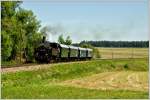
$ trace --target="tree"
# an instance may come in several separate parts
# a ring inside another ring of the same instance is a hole
[[[16,32],[17,34],[17,29],[16,25],[17,26],[16,22],[17,22],[16,18],[15,14],[16,16],[16,10],[19,6],[21,2],[19,1],[13,1],[15,2],[9,1],[2,1],[1,4],[1,31],[2,35],[1,33],[2,38],[1,36],[2,41],[1,42],[2,50],[1,55],[2,53],[2,60],[7,60],[11,59],[11,55],[15,53],[13,49],[16,47],[12,44],[16,44],[13,42],[17,42],[17,41],[16,37],[17,38]]]
[[[25,49],[26,57],[26,61],[29,62],[33,61],[34,57],[34,50],[38,45],[41,41],[43,36],[41,33],[36,33],[32,35],[33,36],[28,37],[28,41]]]
[[[62,33],[58,38],[58,41],[60,44],[71,45],[72,41],[70,37],[71,36],[67,36],[66,40],[64,40],[63,35]]]
[[[67,36],[65,43],[67,45],[71,45],[72,41],[70,37],[71,36]]]
[[[1,34],[1,39],[2,37],[1,41],[1,45],[2,49],[1,47],[2,55],[2,60],[8,60],[8,57],[10,57],[12,49],[12,44],[11,39],[9,35],[7,35],[5,31],[2,31]]]
[[[93,49],[94,48],[91,44],[85,43],[83,43],[78,46],[85,48],[89,48]]]
[[[19,28],[22,30],[20,36],[21,34],[20,38],[20,42],[23,43],[20,45],[23,45],[19,48],[22,48],[19,50],[27,52],[25,53],[26,55],[26,61],[33,61],[34,57],[33,59],[34,55],[34,49],[38,44],[36,43],[39,43],[41,41],[42,37],[42,33],[38,33],[38,30],[40,26],[40,22],[36,19],[36,17],[33,13],[32,11],[23,9],[19,9],[19,12],[17,14],[18,21],[20,22],[22,26]]]
[[[28,58],[31,60],[33,60],[34,49],[42,39],[42,33],[39,33],[38,31],[40,27],[40,21],[37,20],[36,17],[31,10],[27,10],[20,7],[20,4],[23,2],[17,1],[2,1],[1,4],[1,15],[2,19],[1,21],[2,35],[1,33],[2,39],[1,43],[2,49],[2,53],[1,51],[2,56],[2,60],[6,61],[7,60],[18,60],[17,57],[23,58],[23,53],[25,53],[27,58]]]
[[[63,37],[63,34],[61,34],[58,38],[58,42],[61,44],[65,44],[65,41]]]
[[[2,1],[1,4],[1,17],[2,19],[5,18],[9,17],[10,18],[15,15],[16,11],[16,10],[20,5],[22,2],[23,1],[12,1],[14,2],[10,1]]]

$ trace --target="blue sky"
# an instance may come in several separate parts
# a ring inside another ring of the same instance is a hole
[[[57,42],[58,35],[63,34],[65,38],[69,34],[74,42],[79,42],[83,40],[130,40],[128,41],[137,40],[148,40],[148,1],[146,0],[140,0],[142,1],[137,0],[138,2],[132,2],[128,0],[123,2],[122,2],[118,0],[113,2],[106,1],[92,2],[66,2],[34,1],[24,1],[22,5],[23,8],[27,9],[32,10],[37,17],[41,22],[42,27],[47,26],[51,28],[51,31],[48,32],[49,35],[48,40]]]

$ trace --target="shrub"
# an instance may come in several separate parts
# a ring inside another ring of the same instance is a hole
[[[127,69],[129,68],[127,63],[126,65],[125,63],[124,68]]]
[[[93,48],[93,54],[94,58],[101,58],[101,56],[98,49],[97,48]]]

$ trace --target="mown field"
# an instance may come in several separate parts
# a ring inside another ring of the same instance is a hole
[[[99,53],[100,53],[102,59],[106,59],[119,58],[148,58],[149,50],[148,48],[97,48],[99,49]]]
[[[67,98],[73,99],[77,98],[84,99],[94,99],[98,98],[101,99],[105,98],[110,99],[114,98],[131,99],[137,99],[135,98],[142,99],[148,99],[148,59],[115,59],[111,60],[95,60],[78,62],[72,63],[58,64],[50,65],[46,68],[42,68],[30,71],[21,71],[13,73],[2,73],[1,77],[2,79],[1,92],[2,92],[1,96],[6,99],[11,98],[19,98],[17,99],[26,98],[30,98],[28,99],[35,98],[43,98],[41,99],[49,98],[56,99],[60,98],[65,99],[69,99]]]

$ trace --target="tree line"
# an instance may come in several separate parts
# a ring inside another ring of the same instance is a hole
[[[81,41],[78,45],[78,43],[73,45],[78,46],[82,44],[89,44],[95,47],[132,47],[143,48],[147,47],[145,48],[149,47],[149,41]]]

